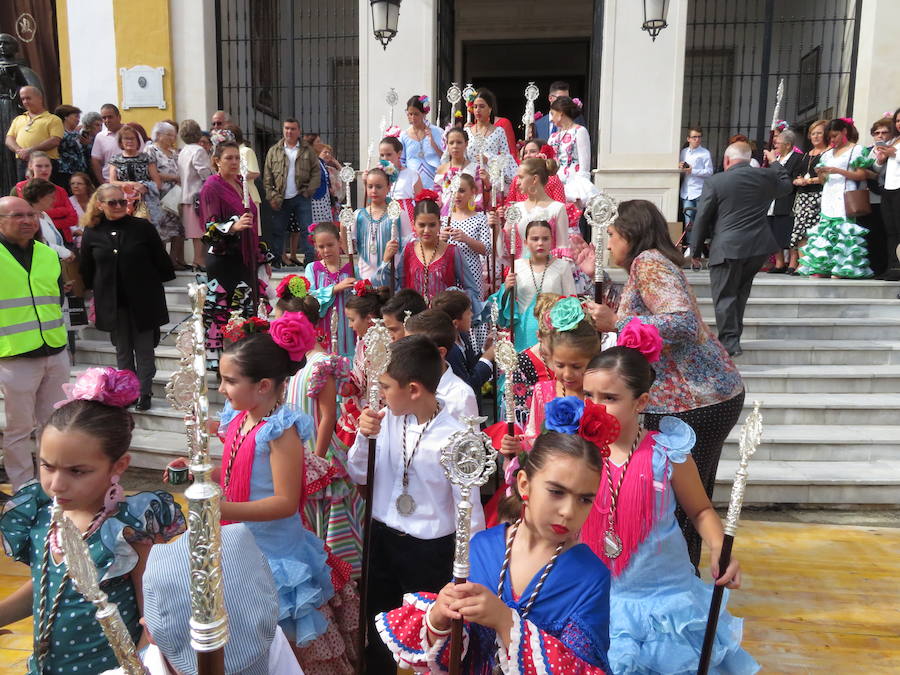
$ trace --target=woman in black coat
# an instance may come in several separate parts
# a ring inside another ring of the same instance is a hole
[[[85,227],[82,241],[80,271],[86,287],[93,290],[96,328],[111,333],[111,341],[116,348],[117,368],[134,371],[141,383],[141,395],[135,407],[139,410],[148,410],[151,404],[152,382],[155,372],[154,350],[160,339],[160,327],[169,321],[163,283],[175,278],[174,268],[154,226],[147,220],[128,215],[125,197],[121,188],[108,184],[100,187],[92,197],[82,221]]]
[[[793,229],[794,222],[793,208],[796,189],[790,193],[773,201],[770,207],[768,217],[769,223],[779,247],[778,251],[775,255],[775,265],[768,271],[772,273],[783,273],[794,274],[798,265],[799,249],[791,247],[791,236]],[[795,149],[796,135],[788,130],[784,130],[777,137],[775,141],[775,147],[773,151],[766,151],[767,157],[771,163],[776,161],[781,163],[792,180],[800,174],[803,154]],[[786,266],[785,262],[784,251],[790,249],[790,257]]]

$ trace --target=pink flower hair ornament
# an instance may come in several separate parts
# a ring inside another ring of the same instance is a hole
[[[649,363],[654,363],[659,360],[663,347],[663,341],[656,326],[651,324],[645,324],[635,317],[627,323],[619,334],[616,345],[638,350],[646,358]]]
[[[79,400],[94,401],[108,406],[125,408],[140,397],[140,384],[136,375],[128,370],[120,370],[110,367],[98,367],[88,369],[78,377],[74,383],[67,383],[62,385],[63,392],[67,395],[65,399],[56,403],[53,408],[59,408],[73,401]]]
[[[275,343],[286,351],[292,361],[300,362],[304,360],[307,352],[316,344],[315,329],[303,313],[299,312],[286,312],[270,323],[269,333]]]
[[[430,102],[430,98],[426,95],[420,95],[418,98],[419,102],[422,104],[424,113],[427,114],[431,111]]]

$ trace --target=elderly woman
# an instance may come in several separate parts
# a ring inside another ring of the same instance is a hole
[[[87,164],[83,149],[88,137],[80,128],[80,120],[81,110],[74,106],[64,104],[57,107],[54,112],[63,122],[64,134],[59,146],[59,178],[61,186],[68,187],[71,175],[77,172],[83,172],[87,170]]]
[[[258,269],[268,262],[264,245],[260,245],[257,226],[258,212],[253,201],[245,208],[243,201],[243,186],[240,170],[240,148],[235,141],[221,141],[215,148],[212,158],[217,172],[206,180],[200,192],[200,215],[206,226],[204,240],[207,244],[206,265],[208,280],[207,302],[204,308],[204,321],[207,332],[207,362],[210,370],[216,370],[223,345],[222,332],[232,312],[239,311],[244,318],[254,317],[259,293]]]
[[[121,187],[129,202],[129,213],[134,214],[139,206],[138,202],[143,202],[150,220],[154,225],[160,218],[159,194],[161,182],[155,162],[143,149],[145,139],[139,128],[125,123],[116,134],[116,140],[121,152],[112,156],[109,161],[109,183]]]
[[[78,217],[68,198],[66,190],[56,185],[55,198],[46,212],[67,243],[73,242],[73,238],[78,232]],[[16,184],[11,194],[15,196],[23,197],[23,189],[30,179],[37,178],[50,181],[53,169],[52,162],[48,154],[42,151],[35,151],[30,154],[27,169],[29,178]]]
[[[806,243],[808,232],[818,225],[821,205],[822,181],[815,171],[815,166],[819,163],[821,156],[828,148],[825,138],[825,129],[829,120],[815,120],[808,128],[807,137],[812,146],[801,158],[797,176],[793,181],[796,188],[793,210],[794,222],[789,244],[791,249],[798,249]],[[796,267],[796,261],[792,259],[792,266]]]
[[[173,124],[163,121],[155,124],[151,132],[151,141],[146,148],[146,152],[155,163],[161,183],[160,197],[161,201],[181,182],[177,163],[178,151],[176,147],[177,131]],[[184,262],[184,229],[179,214],[167,208],[161,208],[158,222],[154,222],[163,244],[170,243],[170,256],[177,271],[190,269]]]
[[[772,201],[767,217],[774,236],[779,247],[775,255],[775,265],[768,271],[775,274],[782,273],[795,274],[798,265],[799,249],[791,246],[791,236],[793,228],[793,207],[795,192]],[[800,176],[802,160],[802,154],[795,150],[796,136],[791,130],[784,130],[776,137],[774,149],[764,152],[770,164],[777,162],[783,165],[787,173],[792,180]],[[784,251],[790,248],[789,262],[786,267]]]
[[[647,429],[656,430],[662,417],[667,415],[681,418],[695,430],[697,440],[692,453],[708,496],[712,497],[717,467],[724,442],[739,416],[744,403],[744,389],[741,377],[726,351],[701,317],[697,302],[682,270],[683,257],[671,242],[665,218],[650,201],[633,200],[620,203],[617,220],[609,228],[609,248],[613,262],[627,271],[629,275],[621,296],[618,314],[605,305],[588,304],[598,331],[620,331],[633,317],[657,327],[664,343],[660,359],[654,366],[656,377],[645,412],[644,424]],[[700,561],[701,539],[680,507],[677,515],[686,539],[692,562],[696,567]]]
[[[175,277],[172,263],[154,227],[149,221],[128,214],[124,191],[118,185],[104,184],[95,193],[82,220],[85,229],[82,241],[80,271],[86,288],[93,290],[97,329],[109,332],[116,351],[117,368],[136,372],[142,389],[135,409],[146,410],[151,407],[152,384],[156,371],[154,351],[160,340],[160,327],[169,321],[163,283]]]
[[[182,121],[178,132],[185,145],[180,151],[177,162],[182,192],[181,205],[181,218],[184,229],[184,236],[193,242],[193,263],[195,271],[205,272],[204,263],[204,250],[202,238],[205,228],[200,218],[196,203],[203,183],[212,173],[209,154],[200,143],[203,134],[197,122],[191,119]]]

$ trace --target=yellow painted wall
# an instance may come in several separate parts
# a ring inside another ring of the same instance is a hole
[[[171,49],[169,0],[113,0],[116,47],[116,69],[120,105],[122,100],[121,78],[118,69],[142,65],[164,68],[163,89],[167,109],[149,108],[133,108],[121,111],[124,121],[141,123],[149,134],[153,125],[160,120],[168,118],[177,120],[174,101],[172,47]]]
[[[60,0],[56,5],[59,65],[60,69],[61,99],[61,103],[71,103],[72,99],[72,85],[70,51],[68,24],[68,3],[64,0]]]

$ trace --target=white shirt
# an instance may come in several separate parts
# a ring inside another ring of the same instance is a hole
[[[41,212],[39,218],[41,233],[44,243],[55,251],[61,260],[68,260],[74,256],[73,252],[64,246],[64,238],[54,224],[52,220],[45,212]]]
[[[691,171],[682,182],[680,194],[681,199],[696,199],[700,196],[706,178],[712,175],[714,169],[710,153],[706,148],[700,146],[695,149],[689,147],[681,149],[680,161],[688,163],[691,167]]]
[[[290,199],[298,194],[298,189],[296,183],[296,161],[300,146],[299,141],[294,147],[290,147],[286,144],[283,145],[288,161],[288,169],[285,188],[285,199]]]
[[[276,626],[276,632],[269,651],[268,672],[273,675],[304,675],[290,646],[280,626]],[[168,675],[174,672],[167,664],[157,645],[151,643],[141,655],[141,661],[151,675]],[[113,670],[106,671],[101,675],[121,675],[125,672],[121,667]]]
[[[477,401],[472,387],[455,374],[450,367],[445,365],[446,369],[443,374],[437,388],[437,398],[444,405],[451,416],[460,421],[465,417],[478,417]]]
[[[387,526],[420,539],[431,540],[455,533],[456,506],[460,498],[458,489],[450,484],[440,462],[440,453],[450,436],[465,427],[442,405],[439,413],[430,423],[410,463],[408,474],[409,482],[407,491],[417,506],[412,514],[405,516],[398,513],[395,500],[402,494],[403,460],[402,438],[403,432],[403,416],[397,416],[387,409],[376,442],[375,484],[372,493],[373,517]],[[365,484],[368,455],[368,438],[359,432],[348,454],[348,474],[356,484]],[[407,453],[411,453],[426,425],[417,423],[415,416],[409,415],[406,434]],[[471,522],[473,535],[486,527],[480,500],[474,498]]]
[[[876,164],[876,168],[881,169],[882,166],[884,167],[884,190],[895,190],[900,188],[900,151],[892,157],[888,158],[884,165]],[[895,147],[899,147],[895,143]]]

